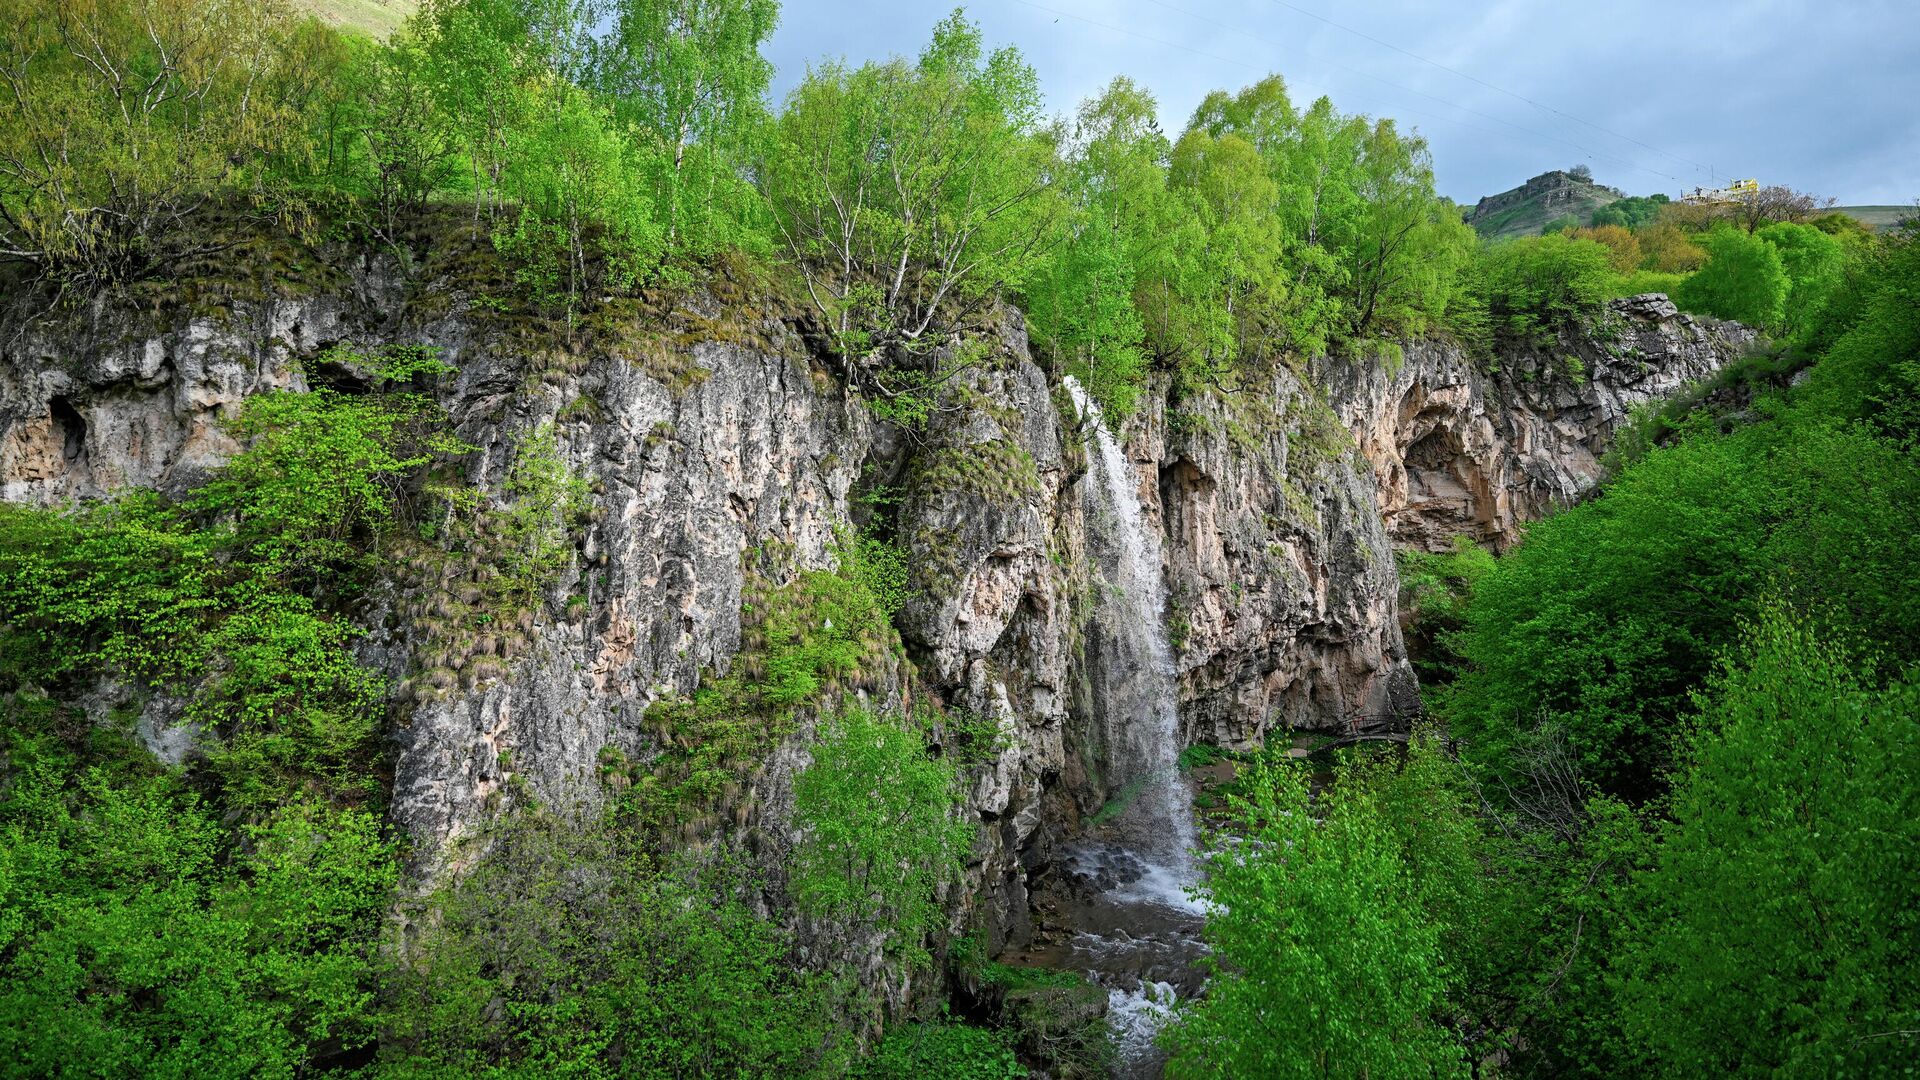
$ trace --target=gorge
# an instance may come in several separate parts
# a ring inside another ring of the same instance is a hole
[[[925,433],[911,438],[849,398],[802,317],[759,297],[693,292],[638,333],[559,357],[523,348],[470,295],[412,282],[377,262],[350,268],[347,285],[168,319],[110,308],[10,333],[0,373],[0,494],[44,507],[139,488],[184,492],[239,449],[220,422],[253,395],[329,384],[351,393],[365,373],[328,367],[339,343],[403,342],[429,346],[455,371],[431,390],[472,455],[475,482],[498,489],[520,442],[543,431],[592,501],[561,576],[523,617],[522,643],[448,658],[409,611],[447,585],[397,579],[362,605],[360,655],[394,686],[392,819],[410,844],[410,873],[426,883],[457,874],[486,852],[488,823],[524,804],[592,814],[628,783],[607,761],[649,762],[663,749],[648,709],[728,672],[748,644],[752,596],[835,560],[836,536],[869,520],[881,490],[914,587],[896,619],[905,654],[859,674],[844,691],[889,708],[930,700],[993,729],[992,750],[965,767],[964,818],[975,825],[963,875],[944,901],[951,930],[978,934],[988,955],[1072,951],[1071,931],[1033,903],[1048,879],[1103,882],[1120,906],[1148,903],[1174,912],[1139,934],[1173,950],[1168,971],[1125,955],[1112,1003],[1122,1012],[1191,971],[1199,909],[1190,902],[1192,821],[1176,759],[1186,745],[1250,748],[1295,733],[1405,727],[1420,711],[1397,612],[1396,546],[1439,549],[1461,534],[1495,549],[1513,543],[1527,520],[1579,499],[1595,485],[1612,434],[1632,408],[1713,373],[1750,340],[1743,329],[1679,314],[1657,296],[1614,303],[1602,337],[1570,337],[1485,364],[1440,341],[1410,341],[1398,365],[1330,357],[1244,392],[1173,395],[1163,379],[1113,432],[1079,386],[1034,362],[1017,312],[1003,311],[990,356],[951,384]],[[794,773],[805,765],[810,726],[803,724],[740,772],[719,806],[683,833],[686,842],[754,853],[769,881],[763,903],[781,905],[779,853],[791,842]],[[155,754],[177,761],[195,745],[192,723],[179,699],[106,679],[86,699],[96,718],[129,711]],[[894,1002],[938,991],[925,973],[866,969]]]
[[[1876,203],[1896,198],[1885,127],[1818,110],[1822,139],[1782,138],[1796,105],[1751,59],[1602,11],[1558,60],[1512,9],[1328,22],[1288,3],[1205,17],[1255,64],[1232,86],[1199,50],[1089,51],[1077,34],[1188,40],[1195,12],[1127,10],[1115,26],[1027,3],[942,12],[817,0],[0,0],[0,1078],[975,1080],[1774,1076],[1912,1078],[1920,1005],[1920,216],[1853,217],[1777,179],[1856,176]],[[1311,91],[1319,60],[1288,51],[1330,32],[1458,76],[1528,77],[1487,120],[1562,101],[1496,147]],[[1773,16],[1728,39],[1795,49],[1846,39],[1839,70],[1908,72],[1888,19],[1856,42]],[[1712,182],[1685,194],[1603,186],[1588,162],[1649,163],[1658,143]],[[1702,140],[1760,119],[1734,150],[1768,180],[1719,184]],[[1673,63],[1734,96],[1620,78],[1671,45]],[[1561,61],[1599,64],[1612,112],[1571,100]],[[1536,179],[1472,206],[1446,195],[1532,173]],[[1555,139],[1575,110],[1610,121]],[[1313,35],[1257,33],[1299,15]]]

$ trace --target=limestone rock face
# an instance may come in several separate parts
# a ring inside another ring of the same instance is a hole
[[[216,421],[249,394],[280,388],[305,389],[305,379],[289,361],[338,337],[343,307],[329,298],[261,305],[242,322],[193,317],[176,327],[145,328],[119,312],[93,311],[54,332],[43,329],[22,332],[6,345],[0,365],[0,415],[7,427],[0,439],[0,499],[47,504],[78,498],[97,498],[123,488],[177,489],[187,486],[238,450]]]
[[[897,618],[907,658],[858,689],[876,704],[908,711],[934,698],[957,723],[933,737],[963,755],[966,816],[980,827],[967,872],[948,897],[955,925],[984,930],[991,950],[1027,933],[1026,874],[1104,798],[1100,739],[1085,662],[1093,601],[1083,418],[1030,355],[1020,317],[1007,312],[987,360],[946,388],[926,429],[912,433],[875,419],[795,320],[692,296],[702,331],[608,346],[560,361],[516,347],[458,301],[416,305],[393,270],[365,269],[343,294],[263,301],[165,326],[105,309],[0,339],[0,498],[48,505],[138,487],[182,490],[239,450],[219,422],[250,394],[307,387],[315,358],[335,342],[431,344],[459,371],[436,390],[470,456],[468,478],[496,490],[520,440],[550,427],[560,456],[593,489],[593,519],[502,674],[444,694],[395,694],[393,819],[409,833],[424,877],[460,867],[489,817],[529,796],[548,808],[589,812],[609,798],[606,756],[643,763],[658,747],[641,719],[649,704],[729,670],[742,646],[741,604],[750,580],[833,565],[836,534],[870,514],[862,494],[887,493],[916,594]],[[1280,728],[1330,729],[1404,719],[1419,707],[1397,620],[1394,544],[1440,547],[1458,534],[1506,547],[1526,520],[1578,498],[1598,479],[1598,459],[1629,408],[1712,372],[1747,340],[1741,329],[1679,316],[1659,297],[1617,303],[1610,337],[1502,359],[1491,374],[1448,345],[1413,343],[1400,366],[1332,360],[1311,371],[1278,370],[1269,386],[1180,398],[1156,383],[1120,430],[1150,523],[1163,530],[1169,635],[1176,654],[1185,740],[1249,747]],[[772,854],[791,842],[791,777],[807,764],[812,725],[804,720],[753,776],[733,815],[701,825],[710,837],[748,835]],[[369,610],[362,657],[405,686],[421,646],[389,597]],[[192,740],[150,707],[141,732],[175,759]]]
[[[710,375],[680,393],[619,355],[596,360],[582,372],[527,393],[510,363],[476,350],[448,358],[461,368],[455,411],[458,433],[492,463],[505,459],[512,436],[552,423],[571,470],[593,483],[598,519],[580,544],[578,577],[558,589],[534,624],[535,644],[514,673],[488,687],[421,704],[399,729],[394,814],[419,842],[434,850],[475,827],[511,775],[545,805],[594,807],[603,795],[599,767],[604,747],[643,761],[653,749],[639,722],[648,705],[666,694],[691,692],[705,671],[725,672],[740,647],[743,588],[751,553],[773,543],[791,548],[793,567],[828,567],[835,528],[846,520],[849,493],[871,425],[864,411],[836,395],[816,393],[804,352],[795,340],[778,340],[792,349],[771,351],[718,342],[694,343],[690,358]],[[596,419],[556,420],[583,395],[597,403]],[[498,481],[497,467],[480,482]]]
[[[1586,497],[1602,477],[1601,460],[1635,406],[1669,397],[1690,383],[1709,377],[1751,345],[1755,335],[1743,326],[1682,314],[1659,293],[1612,301],[1607,316],[1590,335],[1564,335],[1550,347],[1504,352],[1493,365],[1476,363],[1452,345],[1425,341],[1410,344],[1397,370],[1385,363],[1330,365],[1323,378],[1333,403],[1376,473],[1380,512],[1395,545],[1441,551],[1460,535],[1503,551],[1518,541],[1522,524]]]
[[[1281,368],[1265,392],[1211,393],[1173,402],[1157,393],[1127,430],[1127,444],[1149,481],[1145,506],[1164,525],[1168,599],[1167,622],[1180,673],[1181,717],[1188,740],[1243,748],[1257,745],[1271,730],[1291,728],[1331,730],[1409,717],[1418,710],[1417,683],[1406,657],[1397,619],[1397,575],[1393,554],[1378,512],[1371,471],[1308,378]]]

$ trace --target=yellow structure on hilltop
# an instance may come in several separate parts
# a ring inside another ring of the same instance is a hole
[[[1681,202],[1695,204],[1739,202],[1745,198],[1757,194],[1759,190],[1758,179],[1733,180],[1727,187],[1716,189],[1696,188],[1681,197]]]

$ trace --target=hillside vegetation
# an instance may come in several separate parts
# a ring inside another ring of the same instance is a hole
[[[1877,231],[1893,228],[1916,215],[1916,207],[1912,204],[1900,205],[1877,205],[1835,206],[1831,208],[1834,212],[1844,214]]]
[[[296,0],[297,10],[309,12],[328,24],[346,30],[362,32],[383,40],[400,28],[419,6],[416,0]]]
[[[1212,845],[1214,992],[1183,1003],[1167,1039],[1175,1075],[1905,1075],[1920,1025],[1916,695],[1920,246],[1909,229],[1878,237],[1799,198],[1704,210],[1617,199],[1552,234],[1485,243],[1435,191],[1426,141],[1394,122],[1295,99],[1279,76],[1209,94],[1177,135],[1161,131],[1152,94],[1121,76],[1066,119],[1046,117],[1034,68],[955,10],[914,57],[818,63],[776,104],[763,48],[780,15],[774,0],[430,0],[382,41],[345,33],[272,0],[6,0],[0,118],[0,273],[31,318],[80,318],[109,304],[162,312],[207,268],[257,258],[272,289],[299,289],[323,245],[427,274],[475,264],[471,308],[502,316],[529,352],[559,353],[666,296],[722,295],[743,276],[784,297],[818,353],[814,380],[913,442],[959,376],[990,363],[1007,304],[1025,310],[1036,356],[1083,381],[1117,423],[1154,392],[1231,394],[1258,411],[1277,367],[1393,362],[1407,339],[1451,338],[1485,361],[1498,341],[1551,351],[1563,331],[1602,333],[1607,299],[1648,290],[1761,329],[1773,345],[1679,406],[1641,418],[1602,496],[1537,526],[1506,559],[1463,550],[1425,575],[1450,625],[1431,631],[1435,728],[1400,755],[1351,754],[1324,791],[1288,761],[1248,761],[1232,831],[1260,843]],[[949,1015],[933,989],[982,963],[945,917],[983,826],[957,807],[969,717],[843,698],[854,675],[911,668],[897,623],[914,577],[883,529],[837,534],[831,564],[748,592],[729,673],[646,714],[658,756],[598,762],[622,796],[588,820],[521,800],[462,873],[414,881],[390,821],[393,732],[444,669],[397,688],[366,662],[364,619],[419,566],[470,581],[448,632],[487,638],[492,665],[565,579],[595,492],[560,459],[550,426],[513,439],[489,489],[435,394],[459,374],[430,349],[372,341],[312,358],[353,383],[255,395],[223,420],[238,454],[184,489],[0,512],[0,1060],[21,1076],[1008,1076],[1089,1068],[1045,1056],[1083,1039]],[[691,842],[742,769],[804,733],[787,834],[756,855]],[[102,677],[166,697],[200,734],[196,753],[169,767],[144,750],[130,716],[87,713]],[[838,928],[861,956],[805,947],[795,924]]]
[[[1590,173],[1583,166],[1569,171],[1551,171],[1532,178],[1514,189],[1482,198],[1466,215],[1466,220],[1483,238],[1494,239],[1541,235],[1550,223],[1571,217],[1578,224],[1586,224],[1598,210],[1622,198],[1621,192],[1595,183]]]

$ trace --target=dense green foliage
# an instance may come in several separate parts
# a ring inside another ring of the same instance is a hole
[[[88,732],[90,724],[46,700],[17,693],[5,703],[7,788],[0,805],[0,892],[0,1052],[17,1075],[291,1077],[326,1055],[351,1051],[371,1040],[379,931],[399,873],[392,849],[373,814],[294,799],[237,831],[179,778],[157,771],[126,731]]]
[[[380,1056],[397,1075],[520,1075],[529,1068],[572,1075],[677,1076],[790,1076],[839,1071],[852,1050],[834,1015],[844,996],[830,975],[789,964],[790,944],[778,927],[754,915],[739,898],[748,883],[726,869],[660,868],[623,828],[526,815],[506,824],[477,868],[431,897],[389,983]]]
[[[1588,224],[1595,227],[1611,225],[1636,230],[1657,220],[1662,207],[1671,201],[1664,193],[1651,196],[1630,196],[1596,209],[1591,215]]]
[[[1001,289],[1020,284],[1042,257],[1052,221],[1042,176],[1053,149],[1041,125],[1038,77],[1014,48],[985,54],[978,28],[956,13],[935,28],[933,40],[916,62],[870,63],[851,70],[835,63],[813,68],[790,96],[777,123],[777,142],[761,169],[778,228],[805,278],[808,294],[844,354],[870,362],[862,367],[881,395],[894,396],[918,385],[915,376],[938,376],[938,362],[928,354],[950,343],[955,332],[980,320]]]
[[[1653,865],[1635,884],[1633,901],[1643,914],[1621,965],[1622,1026],[1649,1049],[1662,1074],[1895,1075],[1913,1063],[1912,1031],[1920,1022],[1920,792],[1913,781],[1920,764],[1920,689],[1903,681],[1878,689],[1872,668],[1813,635],[1786,610],[1766,610],[1727,669],[1713,679]]]
[[[1390,819],[1366,784],[1342,783],[1317,807],[1311,805],[1305,775],[1285,768],[1258,773],[1250,781],[1251,794],[1235,801],[1234,843],[1210,858],[1207,877],[1209,895],[1220,907],[1206,926],[1216,968],[1205,998],[1186,1008],[1168,1036],[1174,1055],[1168,1072],[1177,1076],[1401,1076],[1466,1075],[1465,1065],[1432,1015],[1448,983],[1438,921],[1426,909],[1423,882],[1403,866]]]
[[[1736,628],[1769,589],[1835,605],[1840,625],[1909,657],[1920,614],[1905,583],[1914,564],[1920,475],[1908,450],[1866,430],[1795,414],[1775,424],[1747,427],[1727,437],[1700,431],[1628,468],[1598,502],[1532,526],[1526,543],[1476,587],[1468,628],[1455,642],[1472,667],[1453,689],[1454,732],[1495,755],[1544,723],[1560,729],[1585,775],[1613,791],[1649,794],[1668,762],[1676,722]]]
[[[939,929],[945,915],[933,893],[959,870],[972,830],[954,813],[959,794],[952,760],[928,758],[920,733],[851,708],[829,719],[812,750],[813,762],[795,781],[795,814],[808,827],[791,860],[790,883],[801,910],[857,934],[877,932],[900,936],[896,946],[915,959],[926,959],[920,938]]]
[[[10,0],[0,8],[0,65],[6,72],[0,105],[0,252],[87,288],[128,279],[222,247],[219,236],[183,227],[214,198],[264,217],[289,213],[287,174],[306,156],[302,106],[328,60],[329,44],[317,33],[284,25],[276,0],[179,3],[174,0]]]
[[[873,1080],[925,1080],[930,1077],[966,1078],[970,1080],[1021,1080],[1030,1075],[999,1032],[953,1023],[909,1023],[889,1031],[860,1075]]]
[[[1489,248],[1480,264],[1480,288],[1486,300],[1487,313],[1495,329],[1522,340],[1532,340],[1578,326],[1595,316],[1610,296],[1615,279],[1606,247],[1593,240],[1558,233],[1500,243]]]
[[[1777,248],[1766,240],[1731,227],[1720,227],[1702,239],[1709,256],[1706,266],[1688,278],[1676,295],[1676,302],[1690,309],[1764,328],[1776,327],[1784,318],[1786,299],[1792,286]]]
[[[615,117],[642,136],[641,170],[670,249],[698,258],[731,248],[763,248],[759,205],[737,165],[751,155],[766,121],[764,99],[773,69],[758,51],[777,23],[776,0],[621,0],[611,34],[596,52],[592,83],[611,98]]]
[[[1437,686],[1451,680],[1461,660],[1453,650],[1454,637],[1463,628],[1468,605],[1475,585],[1494,565],[1494,556],[1465,537],[1457,537],[1451,552],[1433,553],[1410,549],[1399,552],[1400,604],[1405,617],[1410,656],[1414,658],[1423,686]]]
[[[1233,95],[1217,91],[1200,104],[1186,132],[1172,144],[1157,130],[1153,97],[1122,77],[1083,107],[1070,141],[1061,192],[1069,207],[1063,249],[1023,292],[1036,337],[1115,413],[1127,413],[1146,358],[1171,366],[1189,380],[1215,382],[1275,361],[1437,328],[1459,301],[1460,270],[1473,256],[1472,234],[1434,193],[1424,139],[1401,135],[1391,122],[1339,114],[1326,98],[1298,110],[1278,77],[1270,77]]]

